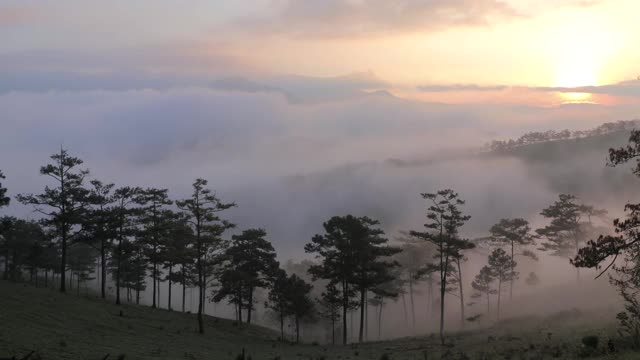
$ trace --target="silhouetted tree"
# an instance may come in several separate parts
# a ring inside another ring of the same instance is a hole
[[[456,270],[452,265],[468,245],[468,240],[463,240],[458,237],[458,231],[470,217],[462,213],[460,208],[465,202],[459,198],[458,194],[452,190],[448,189],[432,193],[425,193],[421,194],[424,199],[428,201],[427,214],[428,222],[424,225],[427,230],[426,232],[411,231],[411,235],[435,245],[435,264],[428,264],[427,268],[429,272],[439,273],[440,297],[440,335],[441,341],[444,345],[444,320],[445,298],[448,288],[450,275]]]
[[[187,220],[193,228],[195,235],[195,259],[199,292],[198,318],[199,332],[204,333],[203,317],[205,288],[206,282],[206,269],[205,269],[207,258],[211,253],[222,249],[223,242],[221,236],[228,229],[232,228],[234,225],[227,221],[220,218],[217,214],[236,205],[233,203],[223,203],[210,189],[206,188],[208,182],[203,179],[197,179],[193,184],[193,192],[190,198],[176,202],[177,206],[186,212]]]
[[[640,256],[640,204],[627,203],[625,207],[626,218],[613,220],[615,235],[600,235],[597,240],[588,241],[585,247],[581,248],[571,263],[577,267],[595,268],[601,270],[599,277],[611,268],[615,271],[615,276],[610,274],[610,281],[618,290],[625,303],[625,312],[621,312],[618,316],[622,330],[632,336],[636,346],[640,345],[640,303],[638,299],[640,292],[640,264],[638,260]],[[636,176],[640,177],[640,131],[632,130],[628,145],[621,148],[609,150],[609,166],[615,166],[635,161],[632,171]]]
[[[382,330],[382,320],[383,310],[387,299],[396,300],[399,295],[404,291],[404,280],[399,275],[399,271],[394,269],[394,273],[389,281],[379,284],[373,289],[372,288],[373,298],[369,300],[370,305],[377,307],[377,313],[378,339],[381,340]]]
[[[159,285],[160,275],[159,267],[162,260],[164,241],[163,232],[167,230],[166,219],[163,215],[163,210],[164,206],[174,203],[169,199],[167,189],[148,188],[139,192],[136,197],[136,202],[140,207],[139,223],[143,225],[142,235],[141,238],[145,246],[146,257],[149,259],[153,285],[152,288],[152,308],[159,306],[157,297]]]
[[[527,220],[520,218],[513,218],[511,219],[502,219],[490,228],[491,241],[499,245],[506,245],[510,247],[512,264],[516,264],[516,255],[521,256],[526,256],[534,260],[537,260],[537,256],[531,251],[526,249],[522,249],[523,247],[535,244],[535,238],[531,233],[531,229]],[[513,279],[510,283],[510,299],[513,299],[513,291],[514,283]],[[516,253],[516,248],[517,249],[522,252]],[[515,273],[515,268],[511,270]]]
[[[342,300],[340,292],[333,283],[329,283],[325,290],[317,301],[319,305],[319,315],[331,323],[331,332],[332,344],[335,344],[335,333],[336,323],[340,318],[340,311]]]
[[[219,301],[227,297],[232,299],[232,303],[238,305],[239,321],[242,322],[242,308],[247,309],[247,324],[251,323],[254,300],[254,292],[256,288],[266,288],[273,272],[279,267],[275,259],[276,253],[270,242],[265,239],[266,231],[262,229],[249,229],[244,231],[239,235],[233,235],[230,245],[225,252],[226,262],[222,270],[220,281],[222,286],[214,297],[214,301]]]
[[[540,283],[540,279],[538,277],[534,272],[530,272],[525,280],[525,283],[530,286],[536,286]]]
[[[497,290],[493,288],[493,284],[496,280],[492,269],[488,266],[484,265],[481,269],[477,275],[472,283],[472,287],[477,293],[486,297],[487,307],[487,315],[490,316],[490,296],[496,294]]]
[[[401,232],[400,236],[396,237],[396,240],[401,243],[400,247],[402,251],[393,257],[399,263],[406,281],[404,283],[408,288],[411,313],[412,330],[415,332],[415,327],[416,321],[414,297],[416,284],[421,281],[427,281],[428,285],[427,304],[427,308],[431,310],[432,292],[432,274],[426,266],[433,257],[433,248],[432,244],[412,236],[407,232]],[[404,304],[404,290],[402,293]]]
[[[114,235],[111,224],[113,220],[114,213],[110,207],[114,200],[111,192],[115,184],[105,184],[98,180],[92,180],[89,196],[89,202],[91,206],[88,210],[83,223],[83,231],[79,240],[94,247],[100,253],[100,284],[101,296],[104,300],[106,294],[107,257]]]
[[[79,232],[78,226],[82,224],[86,210],[89,192],[84,186],[85,177],[89,174],[89,170],[77,170],[84,162],[79,158],[70,156],[62,147],[59,153],[51,156],[53,163],[40,167],[40,174],[51,177],[55,182],[55,187],[46,186],[43,193],[38,195],[28,194],[18,194],[18,200],[24,204],[30,204],[34,206],[36,211],[44,216],[43,223],[55,229],[61,242],[60,285],[60,291],[65,293],[66,289],[67,248],[68,243],[74,240]]]
[[[70,273],[70,290],[72,287],[75,279],[76,292],[79,297],[80,291],[81,284],[93,279],[91,276],[94,270],[94,266],[99,253],[95,248],[85,243],[79,242],[69,247],[69,256],[68,260]]]
[[[31,221],[5,216],[0,219],[0,227],[2,227],[2,237],[0,237],[0,249],[2,249],[5,260],[4,269],[4,278],[12,281],[16,281],[20,280],[22,268],[26,266],[30,267],[32,270],[38,267],[40,253],[35,253],[40,251],[45,240],[45,235],[43,230],[37,222]]]
[[[313,286],[307,283],[296,275],[292,274],[287,281],[287,288],[286,295],[288,307],[288,313],[294,317],[296,332],[296,343],[299,343],[300,331],[300,322],[313,316],[315,308],[313,300],[310,295]]]
[[[502,248],[496,248],[489,256],[488,261],[490,269],[498,282],[497,295],[497,318],[500,319],[500,308],[501,302],[502,284],[507,281],[512,281],[519,276],[517,272],[513,271],[517,264],[511,258]]]
[[[465,323],[465,308],[464,285],[462,267],[462,263],[468,259],[464,254],[465,251],[476,248],[475,244],[467,239],[459,239],[457,242],[456,248],[451,257],[454,269],[451,273],[451,284],[457,286],[459,301],[460,305],[461,327],[464,327]]]
[[[576,196],[568,194],[560,194],[558,200],[541,212],[544,217],[551,219],[550,224],[542,228],[536,230],[538,235],[547,239],[547,242],[541,243],[543,251],[551,251],[551,255],[569,258],[577,254],[581,244],[584,242],[587,235],[587,229],[592,229],[591,216],[594,214],[602,214],[604,210],[595,210],[590,206],[578,203]],[[578,281],[580,276],[579,269],[576,269]],[[584,221],[584,216],[588,216],[588,221]]]
[[[323,224],[326,234],[313,236],[311,243],[305,244],[305,251],[309,253],[315,253],[317,258],[321,260],[321,264],[312,265],[309,270],[314,279],[321,278],[340,285],[343,299],[343,343],[346,344],[347,340],[346,322],[348,310],[352,305],[350,300],[356,290],[360,293],[360,311],[361,315],[359,340],[362,341],[364,333],[364,316],[366,296],[367,291],[391,279],[389,270],[397,264],[388,258],[401,250],[387,245],[388,240],[382,237],[383,231],[377,228],[378,221],[365,217],[356,217],[351,215],[341,216],[335,216]]]
[[[115,204],[112,210],[112,216],[111,229],[117,242],[114,252],[114,265],[115,270],[112,275],[115,279],[116,291],[116,305],[121,303],[120,294],[122,269],[124,253],[123,248],[124,243],[132,236],[136,234],[136,216],[139,210],[132,206],[136,201],[137,196],[142,190],[137,187],[122,187],[115,190],[113,194],[113,199]],[[137,301],[139,304],[139,296],[137,296]],[[142,251],[141,247],[137,250]],[[142,257],[137,260],[141,261]]]
[[[7,188],[3,187],[2,182],[0,182],[0,207],[7,206],[10,202],[10,198],[6,196],[7,190]],[[6,178],[1,169],[0,171],[0,180],[4,179]]]
[[[287,275],[285,271],[281,269],[277,269],[271,274],[271,278],[269,282],[269,292],[268,299],[265,303],[265,307],[274,311],[278,317],[280,325],[281,340],[284,341],[284,321],[288,314],[288,309],[289,309],[287,293],[289,284]]]
[[[189,261],[188,256],[189,255],[188,248],[193,240],[193,231],[186,221],[183,214],[174,212],[170,210],[163,211],[164,220],[167,225],[167,229],[162,233],[166,237],[163,241],[164,245],[162,256],[163,267],[169,271],[165,279],[168,283],[168,291],[167,308],[172,311],[172,285],[177,282],[182,284],[182,274],[173,270],[176,266],[181,265]],[[184,303],[185,290],[183,287],[183,307]]]

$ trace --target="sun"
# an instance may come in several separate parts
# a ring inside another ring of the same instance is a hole
[[[603,73],[606,69],[606,65],[615,50],[615,37],[611,31],[611,27],[590,16],[576,16],[569,21],[549,28],[546,34],[546,46],[553,72],[553,87],[561,88],[558,94],[566,102],[590,102],[592,96],[588,92],[577,90],[571,91],[575,88],[599,85]]]

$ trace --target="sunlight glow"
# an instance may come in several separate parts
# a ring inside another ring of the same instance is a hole
[[[616,51],[616,37],[612,27],[591,16],[582,16],[573,19],[552,30],[547,37],[549,44],[548,50],[555,65],[555,87],[574,87],[599,85],[600,78],[608,62]]]
[[[561,99],[562,99],[564,103],[592,103],[593,101],[593,95],[589,93],[579,92],[569,92],[567,93],[560,93],[559,95]]]

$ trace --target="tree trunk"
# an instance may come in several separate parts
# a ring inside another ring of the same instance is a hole
[[[501,289],[502,279],[499,279],[498,286],[498,290],[497,309],[497,320],[500,320],[500,314],[501,296]]]
[[[403,291],[401,294],[402,298],[403,312],[404,317],[404,321],[405,325],[408,325],[408,314],[406,300],[405,294]]]
[[[279,310],[280,316],[280,323],[281,337],[281,341],[283,341],[285,340],[284,335],[284,308],[283,310],[281,305],[280,308],[280,312]]]
[[[360,316],[359,337],[359,342],[361,343],[363,342],[364,330],[365,311],[366,297],[366,290],[361,288],[360,293]]]
[[[5,261],[3,277],[4,280],[8,280],[9,278],[9,251],[8,248],[5,257]]]
[[[365,300],[364,304],[365,308],[364,314],[365,313],[364,321],[365,325],[364,329],[364,340],[365,342],[368,341],[368,328],[369,330],[368,321],[369,318],[368,313],[368,308],[369,304],[368,299],[368,292],[365,292]]]
[[[344,280],[343,282],[343,330],[342,334],[343,340],[343,345],[347,345],[347,321],[348,301],[349,301],[348,294],[348,286]]]
[[[60,292],[65,293],[66,291],[66,267],[67,239],[66,230],[62,230],[62,250],[61,254],[60,277]],[[64,223],[62,226],[65,227]]]
[[[185,308],[186,292],[186,281],[184,273],[184,266],[182,266],[182,312],[185,312]]]
[[[513,299],[513,291],[515,278],[514,273],[515,275],[514,264],[514,241],[512,241],[511,244],[511,270],[510,289],[510,301],[514,300]]]
[[[104,299],[106,298],[106,245],[104,239],[102,239],[101,242],[101,298]]]
[[[48,286],[48,269],[45,269],[45,282],[44,287],[47,288]]]
[[[122,246],[122,236],[120,235],[118,240],[116,266],[116,305],[120,305],[120,283],[121,273],[120,275],[121,268]],[[121,234],[122,234],[124,228],[120,227],[120,230]],[[123,221],[122,218],[121,221]]]
[[[241,324],[242,322],[242,299],[241,288],[238,292],[238,315],[239,313],[238,319]]]
[[[576,270],[577,282],[580,283],[580,269],[579,267],[575,267]],[[575,244],[576,254],[578,254],[579,250],[579,243],[577,239],[577,235],[576,234],[576,239]]]
[[[249,295],[247,313],[248,311],[247,320],[247,324],[251,324],[253,299],[253,288],[250,288]]]
[[[440,320],[439,333],[441,341],[441,342],[444,346],[444,315],[445,305],[446,283],[446,279],[441,280],[440,291]]]
[[[381,324],[383,307],[383,303],[382,299],[379,306],[378,321],[378,340],[381,340]]]
[[[299,318],[296,314],[295,318],[296,330],[296,343],[299,343],[299,329],[300,327],[299,322]]]
[[[415,313],[414,298],[413,281],[413,279],[412,275],[409,279],[409,286],[410,304],[411,308],[412,326],[412,332],[415,336],[415,331],[416,331],[415,327],[416,319]]]
[[[335,317],[332,316],[332,345],[335,345]]]
[[[458,272],[459,288],[460,297],[461,319],[461,328],[465,329],[464,328],[465,324],[465,316],[464,301],[463,284],[461,268],[461,262],[459,258],[457,261]]]
[[[197,260],[198,276],[198,285],[199,289],[198,304],[198,319],[199,333],[204,335],[204,328],[202,310],[203,312],[203,300],[202,302],[203,294],[203,276],[202,251],[201,236],[200,232],[201,230],[199,224],[199,218],[197,218],[196,234],[197,246],[197,252],[198,256]]]
[[[156,278],[157,276],[157,266],[155,262],[154,261],[152,268],[152,281],[153,285],[152,294],[152,308],[156,308],[157,284]],[[156,251],[156,247],[154,245],[153,250],[155,256]]]
[[[168,285],[168,310],[170,311],[172,310],[172,306],[171,302],[172,298],[172,265],[169,266]]]

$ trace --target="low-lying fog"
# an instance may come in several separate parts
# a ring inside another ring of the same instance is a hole
[[[611,217],[619,216],[624,202],[636,199],[635,180],[627,169],[606,167],[607,147],[624,145],[625,136],[611,137],[611,143],[599,143],[576,154],[569,148],[555,148],[540,158],[526,155],[500,156],[475,153],[488,140],[515,137],[532,130],[589,129],[604,122],[631,119],[638,107],[624,106],[612,108],[588,104],[543,108],[492,105],[454,106],[413,102],[378,93],[325,102],[307,103],[293,102],[282,94],[269,91],[227,91],[203,88],[161,90],[13,92],[0,96],[3,140],[0,144],[0,160],[11,196],[23,192],[38,192],[47,182],[37,171],[61,145],[84,160],[93,177],[123,185],[167,187],[173,200],[186,197],[194,178],[205,177],[223,200],[236,202],[238,207],[228,212],[229,219],[238,225],[236,231],[252,227],[265,227],[281,261],[310,259],[302,248],[332,215],[365,215],[380,220],[389,238],[394,238],[402,230],[420,230],[425,220],[425,204],[419,194],[452,187],[466,202],[464,212],[472,217],[461,233],[470,238],[487,236],[489,227],[504,217],[522,217],[531,221],[533,229],[546,223],[539,213],[562,193],[574,193],[584,202],[608,209]],[[575,282],[575,271],[565,259],[540,255],[540,262],[522,260],[521,279],[516,283],[514,301],[503,300],[504,317],[560,311],[569,308],[604,308],[619,301],[604,278],[595,283],[593,271],[583,271],[580,284]],[[402,298],[385,309],[383,338],[411,333],[404,322]],[[486,259],[487,251],[479,250],[471,253],[463,268],[467,294],[471,293],[469,284]],[[434,318],[428,320],[424,284],[415,299],[419,333],[435,326]],[[447,314],[452,328],[458,324],[458,299],[451,295]],[[35,217],[31,209],[14,201],[7,212],[20,216]],[[232,317],[232,310],[224,305],[207,304],[207,312]],[[541,278],[538,287],[526,286],[522,278],[533,271]],[[371,314],[370,331],[375,334],[375,316]],[[469,307],[468,314],[472,316],[477,308]]]

